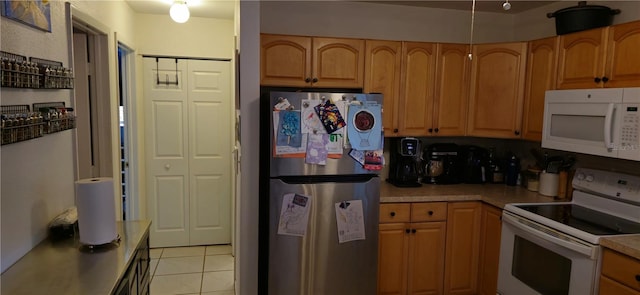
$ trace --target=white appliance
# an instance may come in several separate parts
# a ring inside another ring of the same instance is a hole
[[[617,158],[640,161],[640,116],[639,112],[640,102],[640,88],[605,88],[601,89],[559,90],[546,91],[543,127],[542,147],[560,150]]]
[[[515,204],[507,204],[503,211],[498,284],[498,295],[521,295],[546,294],[579,295],[598,294],[598,275],[601,265],[601,250],[600,241],[602,237],[640,233],[640,177],[598,170],[581,168],[576,171],[572,184],[575,189],[571,202]]]

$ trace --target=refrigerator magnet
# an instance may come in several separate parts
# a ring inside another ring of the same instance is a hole
[[[300,111],[279,111],[279,123],[277,133],[277,145],[283,146],[300,147],[302,143],[302,136],[300,128]]]

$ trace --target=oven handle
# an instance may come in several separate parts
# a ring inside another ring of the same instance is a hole
[[[509,213],[505,211],[503,215],[503,221],[514,227],[544,240],[561,246],[589,257],[592,259],[596,259],[596,252],[594,246],[558,232],[545,226],[539,225],[527,220],[513,216]]]
[[[613,122],[614,117],[615,105],[614,103],[610,103],[608,106],[606,117],[605,116],[604,135],[605,145],[608,150],[612,150],[614,148],[614,144],[612,138],[612,134],[611,130]]]

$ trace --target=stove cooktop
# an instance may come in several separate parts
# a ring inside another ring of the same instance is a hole
[[[640,233],[640,224],[626,219],[621,218],[605,213],[574,204],[517,204],[515,207],[552,220],[557,222],[588,233],[596,236],[634,234]]]

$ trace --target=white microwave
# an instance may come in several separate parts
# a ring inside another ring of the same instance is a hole
[[[546,90],[543,126],[542,147],[560,150],[617,158],[640,161],[640,87],[636,88],[616,88],[565,90]]]

